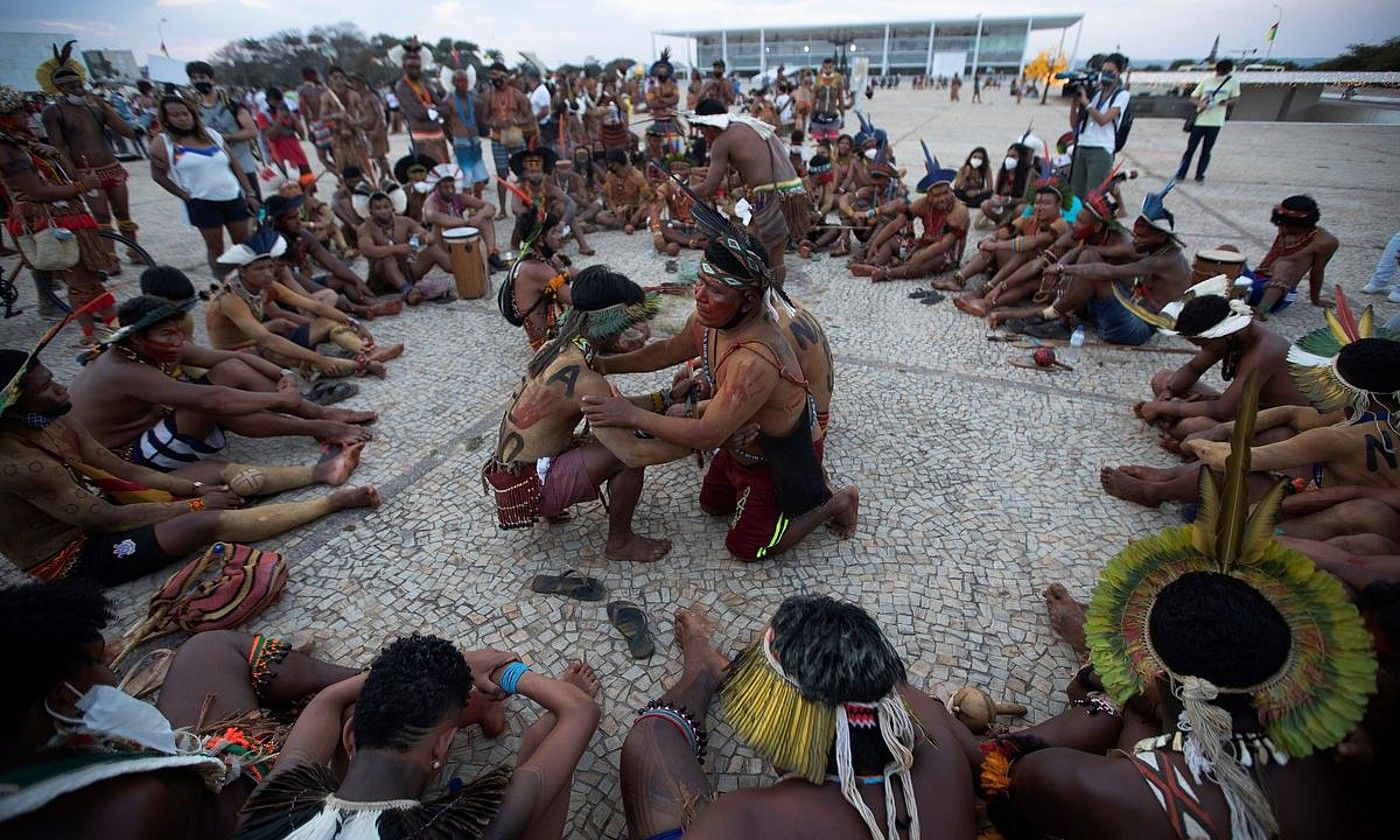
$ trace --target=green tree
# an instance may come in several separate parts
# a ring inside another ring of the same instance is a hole
[[[1379,44],[1351,44],[1343,54],[1332,59],[1315,65],[1312,69],[1319,70],[1370,72],[1400,71],[1400,37],[1393,37]]]

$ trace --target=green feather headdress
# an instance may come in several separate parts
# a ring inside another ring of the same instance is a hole
[[[1339,284],[1335,289],[1336,307],[1325,311],[1327,325],[1302,337],[1288,352],[1287,361],[1294,383],[1320,413],[1328,413],[1344,408],[1350,408],[1359,413],[1366,411],[1373,397],[1380,396],[1400,401],[1400,392],[1393,394],[1376,394],[1349,383],[1336,369],[1337,359],[1346,345],[1368,339],[1400,341],[1400,334],[1376,327],[1372,306],[1366,306],[1359,318],[1354,316]]]
[[[586,320],[580,331],[590,342],[598,342],[614,337],[630,327],[642,322],[651,320],[661,310],[661,295],[656,292],[647,292],[641,302],[632,304],[621,303],[593,311],[572,310]]]

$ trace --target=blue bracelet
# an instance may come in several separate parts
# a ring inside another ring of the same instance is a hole
[[[497,685],[508,695],[515,695],[519,679],[531,669],[522,662],[517,661],[509,664],[502,672]]]

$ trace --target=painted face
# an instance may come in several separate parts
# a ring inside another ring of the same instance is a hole
[[[392,203],[388,198],[379,197],[372,200],[369,205],[369,211],[371,216],[376,222],[386,225],[392,221],[394,216],[394,209]]]
[[[723,328],[728,326],[749,310],[752,295],[749,291],[728,285],[716,278],[702,271],[698,275],[695,291],[697,320],[703,325],[709,328]]]
[[[1073,236],[1077,239],[1086,239],[1099,233],[1102,228],[1103,224],[1091,214],[1082,212],[1077,218],[1076,223],[1073,229]]]
[[[525,179],[533,183],[539,183],[543,180],[544,174],[544,168],[543,159],[536,157],[527,157],[523,162],[522,167]]]
[[[185,338],[183,330],[183,319],[169,319],[147,330],[144,334],[130,339],[137,352],[159,363],[166,364],[178,363]]]
[[[1034,200],[1034,213],[1040,220],[1051,220],[1060,214],[1060,201],[1058,196],[1046,193],[1037,193]]]
[[[264,258],[238,268],[239,277],[246,287],[255,293],[265,290],[276,278],[276,268],[275,261],[269,258]]]

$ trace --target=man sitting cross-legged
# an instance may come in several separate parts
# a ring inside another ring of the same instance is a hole
[[[713,399],[681,416],[656,415],[621,397],[585,396],[584,413],[594,428],[636,429],[686,449],[711,450],[729,444],[713,460],[700,492],[701,509],[716,516],[733,516],[724,544],[736,558],[747,561],[771,557],[792,547],[821,524],[829,524],[843,539],[853,534],[858,518],[858,490],[852,485],[833,493],[827,483],[822,462],[824,442],[817,422],[814,396],[790,345],[769,313],[778,306],[791,306],[777,288],[762,246],[742,231],[733,229],[712,239],[700,266],[696,294],[696,319],[705,329],[703,362],[715,380]]]
[[[247,799],[240,834],[247,838],[323,837],[402,838],[563,838],[574,772],[597,727],[600,714],[595,698],[600,684],[590,667],[576,661],[557,679],[530,671],[514,653],[492,650],[460,652],[453,643],[433,636],[412,635],[395,640],[375,660],[369,670],[323,689],[299,716],[281,749],[272,775]],[[475,697],[503,698],[518,694],[538,704],[544,711],[524,735],[514,767],[482,768],[482,775],[430,798],[425,796],[448,758],[459,729],[470,722],[469,709]],[[334,773],[331,762],[341,755],[350,756],[342,774]]]
[[[784,601],[754,643],[731,664],[710,642],[714,624],[700,609],[676,611],[675,635],[685,663],[679,683],[642,709],[625,739],[621,760],[622,797],[630,839],[801,837],[807,840],[859,840],[863,838],[973,838],[976,834],[972,777],[968,766],[971,736],[938,701],[909,685],[901,658],[870,615],[858,606],[822,596],[794,596]],[[704,772],[706,715],[716,692],[736,736],[784,776],[775,784],[718,794]]]
[[[967,209],[954,195],[950,184],[956,172],[939,167],[937,160],[929,156],[926,162],[927,172],[916,187],[923,195],[903,208],[904,224],[887,224],[876,233],[866,249],[862,262],[850,267],[856,276],[868,276],[874,281],[929,277],[956,266],[961,257],[969,224]],[[923,229],[916,239],[913,235],[913,223],[917,219]],[[902,251],[908,254],[904,259],[899,256]]]
[[[594,439],[580,444],[573,438],[585,396],[609,397],[615,390],[595,368],[595,353],[611,349],[627,328],[651,319],[659,306],[655,294],[647,295],[634,283],[604,266],[592,266],[580,272],[572,285],[573,305],[555,337],[536,352],[502,420],[495,452],[483,471],[494,492],[500,524],[505,528],[528,527],[541,516],[554,520],[572,505],[598,498],[598,487],[607,483],[609,531],[604,553],[609,560],[655,561],[671,549],[671,541],[645,538],[632,532],[632,519],[642,491],[645,465],[677,460],[690,450],[655,440],[640,439],[624,428],[594,427]]]
[[[211,343],[218,349],[237,350],[253,348],[274,363],[299,367],[309,375],[346,376],[355,373],[386,376],[385,362],[403,353],[402,343],[375,349],[372,337],[355,319],[329,305],[298,294],[277,281],[275,259],[287,250],[285,241],[274,229],[263,227],[250,239],[227,250],[220,260],[237,267],[237,273],[228,277],[225,286],[206,307],[206,324]],[[321,341],[331,341],[356,355],[353,359],[330,358],[314,350]]]
[[[431,238],[426,230],[416,220],[401,214],[406,204],[402,188],[389,191],[377,190],[367,197],[355,196],[356,207],[368,218],[357,231],[358,246],[368,262],[368,280],[375,290],[401,294],[408,305],[416,305],[429,297],[418,285],[435,266],[446,272],[451,273],[451,258],[445,246]],[[432,284],[430,291],[433,299],[449,294],[451,283]]]
[[[1029,264],[1039,264],[1041,253],[1068,233],[1071,227],[1062,217],[1062,194],[1053,184],[1042,184],[1035,189],[1031,216],[1018,217],[996,230],[995,235],[981,240],[977,246],[977,252],[965,266],[953,275],[953,281],[961,287],[967,278],[976,276],[993,268],[997,269],[981,294],[972,292],[954,299],[956,308],[978,317],[984,317],[990,307],[1016,301],[1031,281],[1027,279],[1013,288],[1009,282],[1019,269]]]
[[[423,222],[435,232],[440,242],[442,231],[464,227],[471,227],[477,230],[488,253],[488,263],[492,271],[506,269],[506,264],[500,259],[493,219],[497,209],[472,191],[459,189],[459,180],[464,177],[461,169],[454,164],[438,164],[424,182],[433,188],[423,204]]]
[[[307,230],[300,213],[304,198],[300,195],[290,198],[278,194],[270,197],[263,205],[274,227],[288,243],[287,251],[279,258],[279,281],[289,288],[314,297],[327,288],[335,294],[334,306],[355,316],[370,318],[398,313],[403,305],[400,301],[378,302],[370,288],[346,263],[336,259],[311,231]],[[313,274],[317,265],[327,273]]]
[[[0,382],[10,383],[0,419],[0,517],[8,525],[0,531],[0,551],[25,573],[48,579],[80,574],[113,585],[140,577],[175,562],[200,547],[216,541],[257,542],[339,510],[378,506],[378,497],[373,487],[346,489],[315,500],[235,510],[244,497],[272,494],[317,483],[343,485],[358,464],[362,443],[311,467],[271,467],[201,461],[167,474],[122,460],[96,441],[76,419],[64,416],[71,410],[68,392],[34,356],[13,350],[0,350]]]
[[[117,314],[123,327],[103,342],[101,354],[80,372],[70,387],[75,417],[101,444],[141,466],[168,471],[216,455],[224,447],[226,430],[251,437],[330,434],[339,443],[355,443],[373,437],[367,428],[331,421],[318,422],[283,413],[301,409],[308,404],[297,390],[247,391],[205,383],[182,381],[179,368],[183,345],[186,308],[147,295],[123,302]]]

